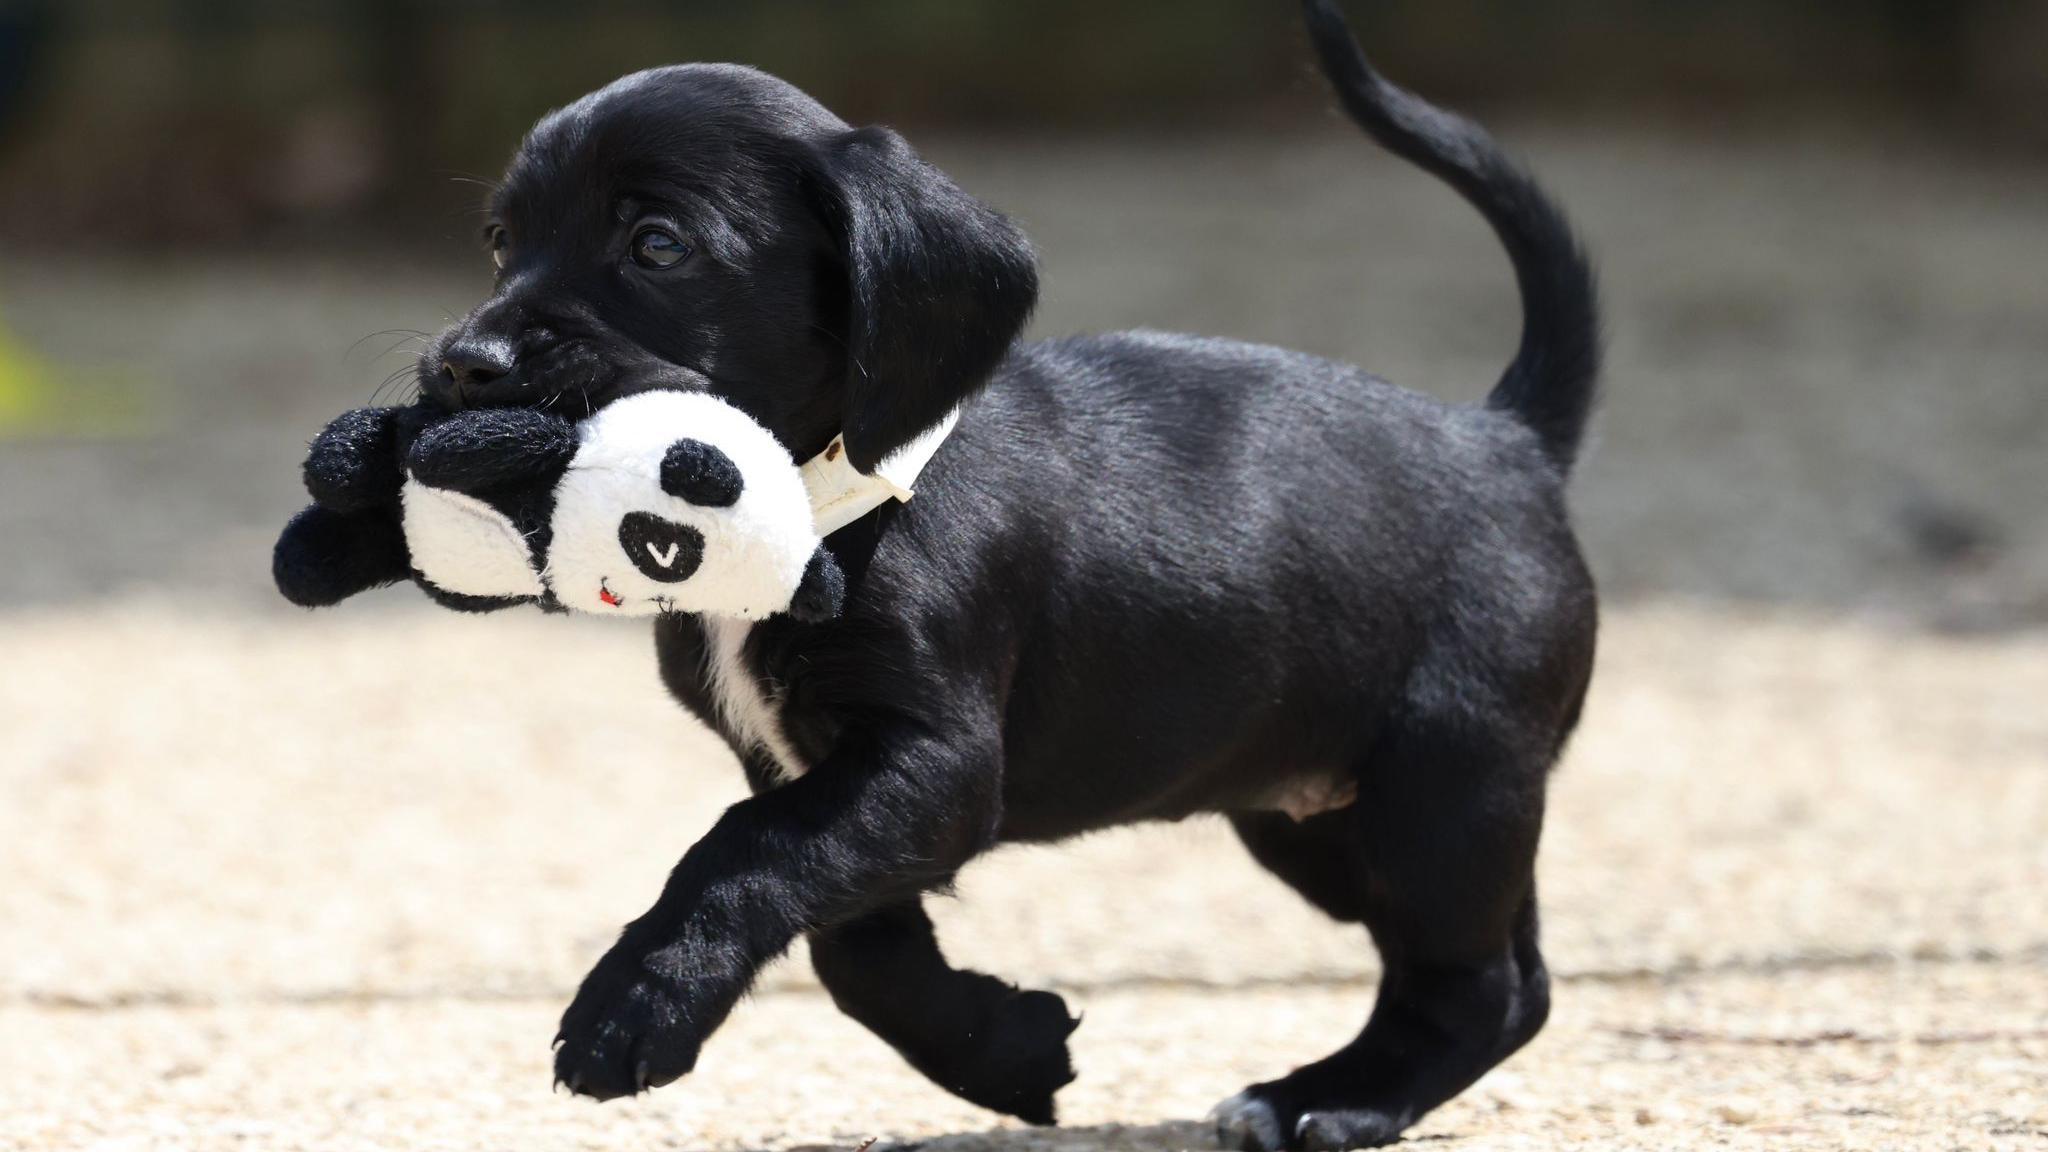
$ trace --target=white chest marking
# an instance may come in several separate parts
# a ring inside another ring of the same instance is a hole
[[[733,732],[742,752],[758,748],[768,753],[783,784],[802,775],[808,769],[788,742],[780,724],[779,703],[771,699],[758,679],[748,669],[743,658],[744,646],[753,624],[741,619],[707,616],[702,618],[706,638],[705,670],[714,706],[726,726]]]
[[[680,549],[680,543],[672,541],[665,552],[657,548],[655,544],[651,542],[645,544],[646,552],[653,558],[657,565],[665,569],[671,567]]]

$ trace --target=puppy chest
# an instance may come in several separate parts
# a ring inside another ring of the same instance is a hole
[[[754,627],[750,621],[707,617],[704,622],[704,682],[718,727],[743,760],[755,753],[766,759],[777,784],[800,777],[808,766],[789,739],[783,724],[781,690],[758,673],[747,657],[747,643]]]

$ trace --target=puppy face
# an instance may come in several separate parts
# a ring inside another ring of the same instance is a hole
[[[494,294],[432,342],[418,369],[424,398],[439,407],[536,406],[580,416],[623,396],[656,389],[710,392],[754,418],[800,460],[844,430],[850,457],[865,470],[979,387],[1027,318],[1037,289],[1027,242],[1003,217],[966,195],[885,129],[853,130],[798,90],[760,72],[732,66],[691,64],[631,75],[542,119],[523,143],[490,203],[486,237],[498,270]]]

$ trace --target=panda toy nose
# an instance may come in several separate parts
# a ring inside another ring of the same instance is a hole
[[[647,512],[632,512],[622,518],[619,529],[619,543],[629,559],[643,575],[656,582],[673,583],[683,581],[695,573],[703,560],[704,536],[695,529]]]

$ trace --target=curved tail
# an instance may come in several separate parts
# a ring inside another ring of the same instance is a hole
[[[1350,117],[1381,145],[1443,180],[1478,209],[1502,241],[1512,262],[1525,312],[1519,350],[1486,400],[1489,407],[1509,412],[1532,429],[1560,469],[1570,469],[1595,400],[1601,357],[1599,309],[1594,274],[1563,213],[1479,125],[1438,108],[1381,77],[1370,65],[1334,0],[1302,0],[1308,28],[1326,74]]]

